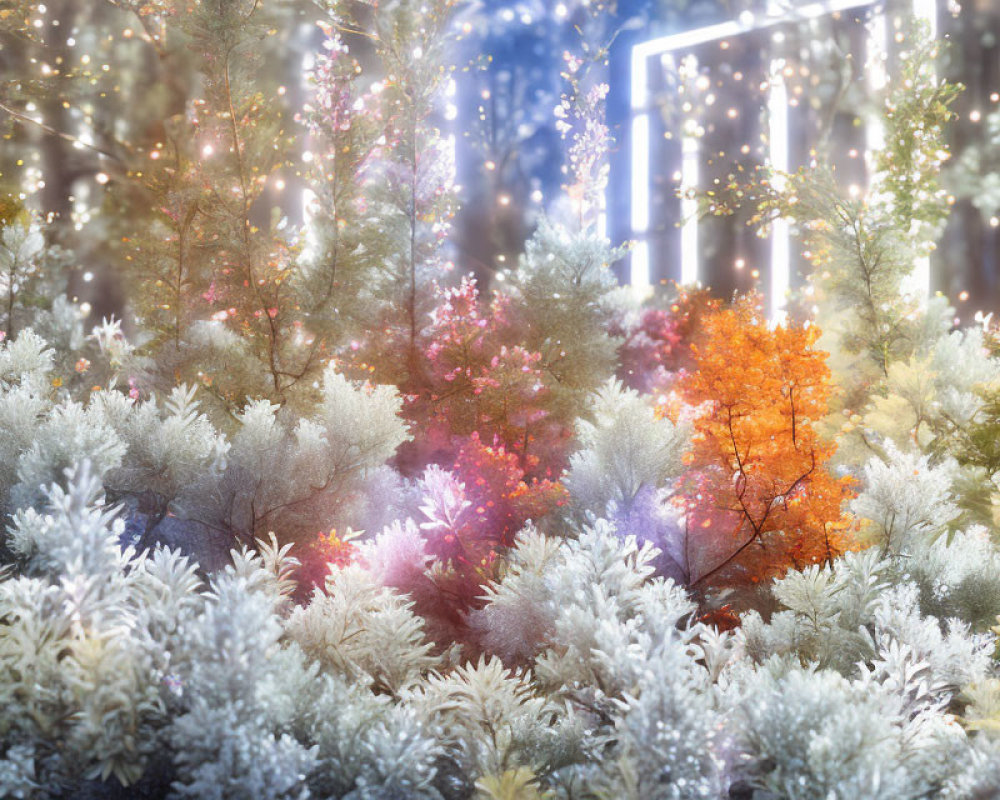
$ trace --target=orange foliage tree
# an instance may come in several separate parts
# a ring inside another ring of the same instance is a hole
[[[843,500],[851,495],[850,478],[834,478],[826,468],[836,445],[821,438],[814,425],[826,414],[832,388],[825,353],[813,347],[820,332],[815,326],[769,326],[760,309],[759,296],[748,296],[728,308],[713,311],[702,320],[701,340],[692,347],[694,369],[680,381],[679,390],[686,402],[697,408],[690,457],[692,471],[686,499],[688,510],[689,551],[695,551],[698,564],[689,564],[692,585],[707,582],[756,582],[796,567],[832,558],[849,547],[849,525],[841,510]]]

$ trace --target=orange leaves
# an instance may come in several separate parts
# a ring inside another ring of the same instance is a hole
[[[753,296],[704,317],[700,340],[692,347],[695,369],[682,380],[678,389],[687,402],[701,410],[694,422],[690,463],[695,472],[688,485],[696,488],[693,531],[699,529],[698,521],[709,521],[709,527],[730,539],[718,563],[703,565],[698,581],[738,565],[757,579],[836,555],[846,547],[846,527],[841,514],[841,501],[850,494],[849,479],[835,479],[825,468],[836,446],[820,437],[814,426],[825,415],[832,389],[825,353],[814,348],[819,332],[815,327],[769,326]]]

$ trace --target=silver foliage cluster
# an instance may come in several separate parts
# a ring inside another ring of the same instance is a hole
[[[647,487],[658,492],[666,490],[669,480],[682,473],[682,459],[690,432],[685,425],[676,425],[667,418],[657,419],[648,400],[612,379],[593,394],[591,401],[591,419],[580,419],[577,424],[578,450],[571,456],[569,469],[564,482],[576,504],[583,510],[602,517],[619,509],[628,509],[642,489]]]
[[[985,580],[972,567],[944,570],[936,584],[909,564],[908,551],[883,555],[877,548],[790,573],[772,587],[781,608],[767,620],[750,613],[737,633],[721,633],[694,618],[695,606],[681,586],[654,574],[655,551],[600,520],[557,539],[530,528],[519,535],[507,568],[471,621],[482,653],[471,658],[434,650],[408,598],[383,585],[363,563],[335,568],[304,605],[293,602],[295,551],[272,540],[232,552],[230,563],[206,580],[184,556],[162,547],[140,554],[120,543],[124,523],[106,501],[94,471],[83,469],[48,488],[45,504],[17,512],[7,540],[16,562],[0,579],[0,693],[6,711],[0,730],[0,778],[8,796],[43,798],[106,779],[130,786],[167,780],[170,797],[415,798],[501,797],[514,786],[526,797],[722,798],[743,790],[758,798],[975,796],[1000,757],[1000,680],[993,657],[997,639],[954,600],[950,616],[930,614],[928,604],[947,602],[967,580]],[[967,541],[920,535],[909,541],[946,564],[945,547],[966,547]],[[980,558],[997,556],[988,541],[970,531]]]
[[[312,659],[296,640],[296,626],[288,616],[291,560],[286,549],[261,541],[260,553],[234,552],[233,563],[205,584],[185,557],[162,548],[141,556],[119,545],[122,522],[102,506],[100,483],[86,468],[68,479],[69,489],[53,486],[43,513],[28,509],[17,519],[20,568],[0,581],[0,697],[6,709],[0,731],[4,796],[47,797],[94,779],[113,779],[124,785],[137,784],[155,761],[169,761],[170,796],[208,798],[377,797],[398,792],[401,797],[438,797],[432,785],[440,746],[414,712],[349,681],[350,676]],[[386,636],[378,652],[387,662],[410,663],[426,658],[426,646]],[[384,612],[370,605],[355,611],[353,622],[363,631]]]
[[[129,534],[136,545],[181,538],[219,541],[223,556],[234,538],[249,543],[275,529],[293,537],[300,531],[315,532],[315,525],[348,525],[352,516],[369,516],[368,477],[383,466],[409,434],[398,413],[402,402],[394,388],[355,384],[330,367],[324,374],[315,407],[301,414],[260,400],[250,401],[228,426],[212,420],[201,410],[195,389],[181,386],[162,399],[140,400],[114,387],[92,392],[83,403],[58,388],[60,377],[51,347],[29,330],[0,347],[0,508],[7,513],[43,505],[45,486],[62,481],[65,470],[87,460],[114,500],[125,502],[133,514]],[[115,326],[95,331],[110,359],[121,358]],[[224,559],[217,558],[208,565],[218,568]]]

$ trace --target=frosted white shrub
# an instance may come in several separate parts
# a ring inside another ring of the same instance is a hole
[[[334,527],[364,490],[369,473],[379,468],[408,436],[404,422],[398,416],[401,401],[395,388],[356,385],[330,368],[325,372],[321,402],[315,414],[297,418],[286,410],[263,400],[250,402],[238,416],[238,427],[231,437],[224,468],[219,472],[210,471],[180,494],[176,503],[189,518],[246,536],[248,542],[272,530],[316,532],[316,524]]]
[[[538,773],[551,771],[573,757],[579,758],[583,730],[566,705],[547,698],[533,685],[530,675],[507,670],[497,658],[457,667],[447,675],[432,674],[414,698],[414,704],[430,723],[440,727],[443,742],[466,776],[497,775],[520,766],[528,766]]]
[[[932,464],[928,456],[898,450],[892,443],[887,443],[888,463],[874,457],[864,468],[864,487],[858,497],[851,502],[851,510],[857,515],[874,523],[882,552],[896,554],[907,551],[915,539],[932,539],[941,533],[960,513],[951,496],[951,483],[954,472],[954,462],[948,460],[936,466]]]
[[[741,699],[736,730],[748,757],[747,780],[757,790],[755,797],[796,800],[825,797],[912,798],[933,795],[942,786],[950,759],[958,756],[965,741],[961,728],[951,725],[951,735],[940,732],[917,747],[910,730],[911,722],[903,713],[903,708],[891,691],[873,691],[870,683],[850,681],[835,672],[797,669],[773,671],[765,668],[754,673],[740,688]]]
[[[570,457],[569,471],[563,481],[579,508],[591,511],[598,516],[604,516],[612,504],[628,508],[642,487],[663,488],[668,480],[679,475],[682,469],[682,457],[689,435],[687,427],[676,425],[666,418],[657,419],[649,400],[612,379],[591,396],[590,407],[591,419],[580,419],[577,423],[577,433],[580,449]]]
[[[404,688],[411,685],[437,664],[423,633],[424,621],[412,613],[412,605],[393,591],[376,583],[372,575],[357,565],[342,568],[334,567],[326,581],[325,590],[316,589],[307,606],[295,608],[286,622],[286,634],[297,642],[307,656],[318,661],[325,669],[353,682],[397,695]]]
[[[62,741],[61,751],[35,765],[45,764],[38,781],[47,787],[62,779],[114,776],[125,784],[141,776],[147,759],[157,748],[156,730],[163,720],[155,644],[142,635],[134,587],[142,582],[145,571],[128,569],[132,555],[117,548],[117,529],[109,523],[112,516],[95,506],[101,491],[96,477],[85,469],[70,478],[66,491],[57,485],[48,491],[49,505],[45,515],[29,509],[15,520],[13,547],[30,575],[0,581],[0,697],[4,702],[6,723],[0,731],[0,741],[8,747],[19,746],[47,750],[53,741]]]
[[[336,568],[306,606],[292,607],[294,557],[273,539],[232,554],[232,563],[205,584],[185,558],[161,548],[139,557],[118,544],[122,523],[100,503],[100,485],[91,473],[50,489],[47,509],[19,512],[8,536],[21,575],[0,577],[0,697],[7,712],[0,733],[0,772],[11,795],[37,796],[37,786],[76,785],[101,777],[136,784],[156,759],[176,797],[450,798],[509,784],[535,787],[556,797],[723,798],[731,787],[752,786],[760,797],[966,797],[983,782],[970,765],[994,763],[984,737],[1000,706],[992,636],[924,613],[920,586],[901,578],[896,557],[881,559],[877,550],[847,555],[833,564],[790,573],[773,590],[784,607],[767,624],[750,614],[740,634],[722,634],[690,620],[694,606],[680,587],[651,573],[655,552],[600,521],[566,541],[522,531],[507,570],[473,618],[484,647],[532,669],[512,669],[493,657],[457,665],[433,654],[408,600],[385,588],[361,565]],[[951,714],[965,703],[977,738],[971,739]]]
[[[706,685],[708,676],[681,647],[660,647],[646,662],[644,670],[623,705],[621,717],[616,723],[615,738],[621,753],[610,781],[616,796],[638,799],[643,798],[711,798],[724,796],[729,780],[725,773],[723,753],[728,743],[713,698]]]
[[[194,388],[181,386],[174,389],[161,405],[154,399],[139,404],[117,391],[106,391],[95,394],[94,402],[106,422],[127,446],[121,463],[105,477],[105,482],[119,494],[154,494],[159,498],[160,514],[187,487],[208,480],[223,469],[229,445],[225,438],[200,411]]]
[[[914,584],[902,584],[886,591],[879,599],[875,613],[875,638],[880,651],[884,651],[895,642],[906,646],[916,658],[927,665],[929,675],[942,691],[957,693],[965,685],[982,681],[994,671],[995,637],[988,633],[973,634],[968,624],[955,619],[943,620],[922,615],[919,608],[919,592]]]
[[[890,564],[879,557],[879,553],[873,549],[859,553],[848,553],[830,565],[812,565],[801,571],[792,570],[772,585],[772,592],[785,609],[775,612],[767,625],[756,611],[750,611],[742,619],[741,632],[747,652],[755,661],[763,662],[773,655],[784,656],[793,655],[805,663],[815,663],[824,668],[832,668],[844,673],[850,672],[859,660],[870,657],[875,647],[870,629],[873,624],[878,600],[889,585]]]
[[[926,611],[940,617],[954,617],[979,626],[991,623],[1000,612],[1000,551],[993,542],[988,530],[980,526],[939,538],[925,546],[915,548],[911,557],[899,565],[921,588],[921,607]]]
[[[39,503],[44,497],[43,486],[62,478],[63,472],[86,460],[90,462],[97,475],[102,476],[109,470],[119,465],[125,452],[125,446],[114,431],[104,420],[99,410],[92,403],[85,407],[72,401],[55,406],[36,430],[33,442],[17,461],[17,482],[11,489],[11,503],[16,509]]]
[[[471,626],[480,633],[482,647],[511,664],[527,662],[537,654],[552,633],[555,615],[550,570],[564,558],[564,551],[560,540],[542,534],[530,527],[518,534],[514,547],[509,556],[508,569],[502,581],[485,587],[486,605],[471,614]]]

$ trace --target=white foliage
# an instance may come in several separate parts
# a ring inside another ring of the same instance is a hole
[[[94,327],[89,337],[97,345],[100,352],[115,374],[132,361],[135,348],[125,337],[120,321],[112,317],[103,319],[101,324]]]
[[[48,509],[44,512],[28,509],[17,512],[8,531],[10,548],[25,562],[25,571],[35,574],[42,573],[54,575],[72,569],[87,577],[112,574],[121,564],[122,555],[116,541],[123,527],[113,512],[100,509],[103,493],[98,477],[90,471],[88,461],[79,470],[67,472],[70,488],[66,490],[57,484],[47,489]],[[67,536],[67,528],[73,531],[75,535]]]
[[[526,658],[558,642],[558,646],[540,654],[537,663],[538,679],[556,686],[578,682],[599,683],[606,677],[616,683],[596,656],[599,632],[603,625],[617,626],[637,613],[642,597],[642,588],[652,575],[655,551],[647,545],[640,548],[632,537],[621,541],[610,524],[600,519],[593,526],[584,528],[579,537],[554,546],[531,529],[519,535],[509,573],[500,584],[487,589],[488,605],[471,616],[471,623],[492,651],[513,660]],[[685,599],[675,618],[673,606],[664,609],[665,617],[674,621],[692,608]]]
[[[581,448],[571,456],[569,468],[564,483],[578,506],[599,516],[605,515],[612,504],[626,509],[643,486],[659,489],[670,479],[681,473],[682,465],[681,458],[686,447],[689,434],[687,427],[674,425],[668,418],[657,419],[651,405],[635,391],[624,388],[620,382],[611,379],[591,397],[591,421],[584,418],[577,421],[577,435]]]
[[[565,557],[561,543],[557,538],[545,536],[530,526],[518,534],[514,547],[508,557],[507,571],[501,581],[486,587],[487,604],[470,615],[470,625],[480,633],[482,646],[486,651],[497,655],[506,663],[525,662],[533,658],[551,635],[554,623],[550,569]]]
[[[859,553],[848,553],[832,565],[812,565],[801,571],[791,571],[773,584],[772,592],[786,609],[773,614],[769,623],[765,624],[758,613],[751,611],[743,617],[741,631],[747,652],[756,661],[763,662],[773,655],[794,655],[804,663],[808,662],[847,673],[859,660],[870,657],[875,649],[870,629],[873,624],[878,600],[888,584],[890,567],[874,549]]]
[[[311,407],[251,400],[223,433],[187,387],[141,403],[113,390],[95,391],[85,406],[55,380],[66,357],[26,330],[0,347],[0,494],[10,516],[2,553],[13,562],[0,578],[0,795],[15,797],[69,796],[87,779],[139,782],[153,760],[170,763],[172,797],[453,800],[514,776],[539,797],[718,798],[746,789],[756,798],[963,798],[995,795],[1000,754],[997,637],[984,631],[1000,610],[1000,554],[987,528],[957,528],[956,467],[900,448],[933,430],[938,413],[962,423],[980,406],[975,387],[998,381],[998,368],[977,331],[943,337],[921,357],[891,368],[890,397],[872,407],[889,429],[906,431],[865,469],[862,491],[852,506],[883,546],[788,574],[771,587],[779,608],[768,617],[747,613],[737,633],[720,633],[692,620],[697,606],[678,585],[653,575],[658,552],[597,517],[626,509],[645,489],[668,496],[688,432],[656,416],[643,398],[611,380],[594,393],[566,479],[579,513],[597,521],[558,538],[524,529],[468,621],[475,637],[463,645],[477,660],[459,661],[460,646],[438,656],[411,601],[385,585],[415,585],[431,564],[426,541],[463,525],[471,507],[454,475],[432,466],[419,483],[421,522],[400,518],[407,489],[385,463],[408,435],[396,389],[353,383],[329,366]],[[591,323],[602,318],[609,295],[605,244],[548,230],[536,237],[514,283],[521,297],[537,304],[570,286]],[[180,553],[158,548],[139,555],[120,545],[125,525],[105,493],[134,510],[155,495],[157,511],[257,543],[233,550],[231,564],[207,579]],[[359,513],[384,532],[361,545],[353,566],[335,568],[305,606],[293,605],[297,561],[279,540],[317,532]],[[565,340],[573,317],[562,302],[539,343],[557,373],[566,346],[595,347],[599,358],[614,348],[605,333],[577,343]],[[113,367],[134,357],[113,322],[94,333]],[[565,376],[572,391],[594,389],[591,376]],[[237,353],[241,342],[215,340]]]
[[[176,497],[183,489],[205,479],[224,468],[228,442],[199,410],[194,388],[175,387],[161,407],[154,399],[144,403],[135,403],[119,392],[107,391],[96,394],[93,402],[99,409],[104,419],[126,445],[127,449],[120,466],[112,470],[106,480],[116,491],[139,494],[150,491],[169,501]]]
[[[54,353],[43,340],[30,331],[24,331],[13,341],[6,341],[0,344],[0,491],[4,500],[17,480],[17,463],[19,456],[31,447],[44,414],[51,408],[49,376],[53,363]]]
[[[564,406],[561,411],[569,419],[579,414],[579,403],[614,373],[616,342],[607,332],[613,309],[617,283],[610,266],[621,256],[621,251],[612,248],[607,240],[587,233],[574,233],[543,219],[531,238],[527,241],[517,269],[509,275],[508,290],[526,325],[528,349],[541,353],[543,366],[558,380],[553,388]]]
[[[608,268],[615,256],[606,239],[597,236],[575,235],[563,227],[546,220],[538,228],[533,238],[528,241],[515,278],[519,289],[528,297],[551,301],[554,292],[570,290],[585,294],[597,291],[601,292],[614,290],[618,287],[613,274]]]
[[[968,625],[957,620],[943,620],[944,628],[937,618],[922,615],[919,608],[919,594],[916,585],[905,583],[887,590],[879,599],[875,614],[875,637],[881,654],[897,643],[908,648],[915,658],[927,665],[929,675],[939,692],[957,693],[967,684],[980,682],[992,673],[995,639],[989,634],[972,634]]]
[[[460,666],[447,675],[432,674],[414,698],[415,705],[431,724],[440,726],[444,743],[451,749],[468,775],[474,778],[489,774],[498,774],[518,766],[532,766],[540,770],[553,767],[553,755],[566,747],[560,739],[580,736],[566,708],[549,700],[535,690],[528,675],[507,670],[496,658]]]
[[[189,712],[175,721],[170,732],[171,743],[178,750],[176,758],[177,778],[172,785],[171,797],[188,797],[200,800],[237,800],[250,797],[272,800],[310,797],[304,777],[316,767],[315,749],[306,749],[287,734],[276,736],[264,725],[242,719],[236,706],[228,705],[214,707],[198,700]]]
[[[719,752],[724,743],[720,719],[694,665],[680,648],[664,648],[650,663],[624,707],[616,731],[621,754],[611,783],[615,796],[630,799],[673,800],[722,797],[728,781],[724,773],[724,763]]]
[[[272,531],[267,540],[256,539],[256,550],[244,548],[232,551],[232,563],[224,568],[223,573],[246,581],[248,590],[264,594],[269,598],[276,612],[285,612],[290,604],[290,598],[297,586],[294,576],[296,569],[301,563],[289,554],[293,544],[279,545],[275,535]]]
[[[397,519],[372,539],[361,543],[359,550],[360,560],[383,586],[412,586],[417,578],[423,575],[431,560],[431,556],[426,549],[426,541],[417,524],[411,517],[402,522]]]
[[[0,617],[6,622],[0,629],[0,695],[10,722],[0,728],[0,738],[10,745],[47,747],[50,739],[63,742],[58,757],[46,762],[43,783],[65,776],[108,778],[112,774],[125,785],[141,776],[147,758],[159,747],[154,730],[164,714],[159,685],[157,648],[142,630],[141,592],[134,591],[148,573],[132,568],[131,554],[117,548],[118,528],[111,524],[111,515],[95,506],[101,490],[94,474],[83,471],[70,477],[68,490],[57,485],[49,490],[49,505],[44,515],[30,509],[18,515],[13,530],[14,549],[24,560],[24,568],[37,577],[20,577],[0,582]]]
[[[119,465],[125,453],[125,445],[103,418],[98,407],[93,402],[86,407],[74,402],[66,402],[55,406],[36,429],[33,442],[17,461],[17,482],[11,490],[11,503],[16,508],[23,508],[41,502],[44,497],[44,486],[61,479],[65,470],[73,468],[84,461],[89,461],[93,470],[100,476]]]
[[[212,582],[212,602],[208,603],[188,627],[189,657],[179,687],[185,699],[184,711],[172,720],[167,734],[176,754],[177,779],[173,785],[175,796],[222,798],[257,797],[306,797],[305,776],[315,764],[315,749],[303,746],[288,734],[278,733],[258,692],[261,681],[272,668],[282,629],[273,611],[273,598],[261,582],[234,570],[221,575]]]
[[[396,694],[419,679],[437,663],[424,636],[424,621],[413,614],[411,604],[391,590],[376,583],[372,575],[358,566],[334,567],[326,581],[325,591],[316,589],[308,605],[294,609],[286,624],[287,635],[297,642],[307,656],[347,680]]]
[[[907,551],[916,540],[930,540],[941,534],[960,513],[952,499],[950,489],[955,462],[947,461],[932,467],[929,457],[916,453],[902,452],[887,442],[888,463],[876,458],[869,461],[864,470],[864,489],[850,505],[853,513],[874,523],[884,552],[896,554]]]
[[[941,617],[954,617],[981,626],[992,621],[1000,612],[1000,554],[987,529],[976,525],[966,531],[959,531],[949,536],[943,536],[924,546],[916,548],[905,564],[905,570],[922,589],[921,606]]]
[[[24,745],[15,745],[7,750],[6,754],[0,761],[0,784],[4,789],[5,795],[16,800],[30,800],[38,796],[42,787],[38,782],[35,768],[36,754],[33,747]]]
[[[651,579],[655,551],[648,547],[639,548],[630,536],[621,541],[610,524],[600,521],[582,531],[578,539],[556,544],[530,529],[519,536],[508,573],[499,584],[490,588],[486,607],[473,615],[473,624],[483,632],[484,645],[512,661],[527,661],[534,655],[538,683],[573,703],[580,703],[589,715],[602,708],[615,717],[614,729],[603,733],[616,749],[595,775],[576,767],[558,773],[556,780],[571,786],[575,778],[601,785],[605,794],[633,798],[718,797],[726,781],[718,751],[722,739],[710,689],[711,683],[734,653],[726,638],[708,631],[699,642],[700,626],[686,630],[679,626],[695,609],[683,589],[664,579]]]
[[[332,528],[356,499],[364,494],[367,477],[384,463],[407,436],[405,425],[398,415],[401,400],[394,388],[353,384],[330,368],[325,373],[322,401],[313,415],[296,418],[289,411],[262,399],[250,402],[239,414],[222,469],[204,472],[202,478],[182,492],[176,502],[184,515],[223,530],[259,537],[274,529],[287,535]],[[180,409],[190,421],[191,409]],[[199,424],[196,416],[189,424]]]
[[[30,330],[22,331],[14,340],[4,341],[0,347],[0,386],[7,389],[15,385],[24,385],[37,392],[44,390],[48,383],[47,376],[52,368],[55,352],[49,348],[43,339]]]
[[[452,473],[432,464],[426,469],[418,482],[421,501],[419,510],[426,519],[418,525],[421,530],[440,535],[459,530],[466,520],[472,502],[465,497],[465,485],[456,479]]]
[[[0,238],[0,273],[20,277],[34,269],[36,261],[41,254],[45,244],[43,235],[36,224],[24,225],[17,223],[4,226]],[[6,293],[8,287],[0,283],[0,288]]]
[[[934,371],[937,390],[937,402],[942,412],[955,423],[961,425],[969,422],[983,403],[974,391],[978,387],[1000,380],[1000,359],[990,356],[980,327],[974,326],[960,331],[954,331],[938,339],[933,350],[931,364]]]
[[[273,717],[282,720],[298,740],[315,742],[317,746],[317,767],[309,777],[310,795],[320,797],[344,797],[361,800],[389,797],[440,800],[434,781],[443,749],[435,734],[413,708],[392,702],[387,696],[374,694],[366,688],[321,671],[318,662],[310,663],[294,643],[277,656],[275,668],[261,683],[261,697]]]
[[[599,520],[593,527],[585,528],[578,539],[567,543],[563,562],[547,572],[552,594],[552,645],[537,658],[536,673],[544,685],[571,686],[578,684],[595,687],[605,694],[619,694],[632,688],[636,670],[625,668],[632,662],[633,648],[645,646],[635,638],[654,634],[643,624],[656,626],[655,634],[669,629],[694,608],[681,589],[672,590],[662,582],[647,583],[653,574],[651,563],[656,551],[648,546],[639,548],[633,538],[618,539],[612,526]],[[640,617],[646,592],[660,593],[665,602],[654,617]]]
[[[368,470],[381,465],[394,454],[398,445],[410,438],[405,423],[399,415],[403,401],[394,387],[388,386],[356,385],[337,372],[333,364],[326,368],[323,377],[322,398],[316,413],[316,420],[323,430],[329,460],[339,471]]]
[[[899,718],[899,705],[865,683],[855,684],[835,672],[794,669],[777,676],[767,669],[758,671],[741,689],[738,731],[751,761],[750,781],[758,790],[754,797],[794,800],[811,800],[828,797],[885,799],[916,798],[931,794],[940,775],[934,762],[951,755],[947,741],[929,752],[908,747],[907,720]]]

